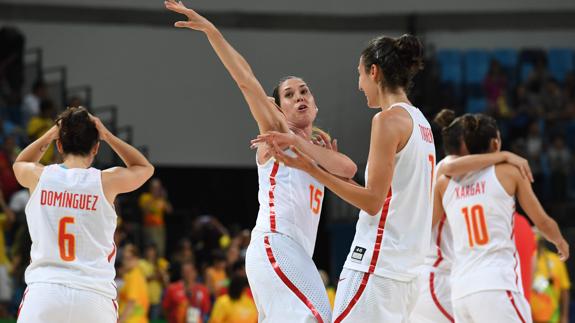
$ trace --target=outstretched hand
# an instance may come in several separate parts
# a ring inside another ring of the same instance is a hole
[[[509,152],[505,152],[506,154],[506,160],[508,163],[513,165],[518,168],[522,176],[527,179],[532,183],[534,182],[533,174],[529,165],[529,163],[526,159],[519,156],[513,153]]]
[[[558,251],[558,254],[560,258],[560,260],[565,261],[569,258],[569,245],[563,238],[559,243],[555,244],[556,247]]]
[[[179,21],[174,24],[175,27],[182,28],[188,28],[200,31],[205,32],[213,26],[211,22],[199,14],[195,11],[186,7],[181,1],[175,2],[177,1],[164,1],[165,8],[171,11],[185,15],[188,19],[188,21]]]

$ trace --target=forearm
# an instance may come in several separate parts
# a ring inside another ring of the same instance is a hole
[[[208,30],[205,33],[212,47],[221,61],[229,72],[233,79],[240,85],[241,85],[254,78],[254,74],[249,65],[242,55],[237,52],[227,41],[218,29],[213,27]]]
[[[38,163],[51,144],[57,134],[58,130],[58,126],[52,126],[46,133],[22,150],[14,162],[27,162]]]
[[[114,135],[112,133],[108,132],[105,140],[112,149],[122,160],[128,168],[131,167],[141,166],[142,167],[153,167],[143,154],[135,148]]]
[[[452,177],[463,175],[467,173],[475,171],[506,161],[506,155],[502,152],[497,152],[493,153],[481,154],[473,155],[469,155],[450,159],[442,163],[441,169],[439,171],[447,176]]]
[[[555,220],[554,220],[547,215],[542,219],[534,222],[535,225],[544,238],[552,243],[557,244],[563,240],[563,237],[561,233],[558,225]]]
[[[308,173],[326,186],[333,192],[345,201],[366,212],[371,215],[376,215],[383,206],[384,196],[387,196],[387,191],[390,189],[388,184],[385,194],[379,194],[373,189],[356,185],[348,181],[339,178],[316,166],[316,167]]]
[[[353,178],[357,171],[357,166],[350,158],[343,154],[314,144],[302,138],[298,137],[297,142],[297,148],[298,148],[308,155],[321,166],[329,172],[337,176],[345,178]]]
[[[570,300],[570,293],[569,289],[563,289],[561,292],[561,316],[564,320],[564,322],[569,322],[569,318]]]

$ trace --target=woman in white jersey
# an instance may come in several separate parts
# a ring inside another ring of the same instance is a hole
[[[314,158],[295,148],[296,157],[287,156],[276,145],[274,152],[278,159],[290,166],[304,170],[317,179],[340,197],[361,209],[353,243],[341,274],[337,290],[334,311],[335,322],[406,322],[417,297],[417,269],[423,262],[425,254],[429,247],[432,218],[432,183],[435,164],[435,150],[432,132],[428,122],[420,111],[411,105],[406,93],[414,76],[422,67],[422,45],[414,36],[405,35],[397,39],[383,36],[373,39],[361,54],[358,67],[359,77],[359,88],[366,95],[368,107],[382,109],[373,117],[370,148],[365,176],[367,185],[362,187],[328,173],[316,165]],[[281,136],[277,134],[260,137],[272,141]]]
[[[116,226],[116,215],[112,204],[117,195],[137,189],[152,176],[154,168],[140,152],[109,132],[98,119],[90,116],[84,108],[69,108],[60,115],[55,126],[21,152],[14,163],[14,170],[19,183],[30,190],[31,196],[26,208],[26,216],[32,242],[31,253],[31,262],[26,271],[25,279],[28,286],[20,306],[18,323],[74,323],[78,322],[99,323],[118,321],[117,312],[114,260],[116,253],[113,237]],[[125,163],[127,167],[116,167],[101,171],[90,167],[99,149],[99,139],[107,142]],[[63,155],[63,163],[45,166],[38,163],[47,148],[56,139],[58,151]]]
[[[451,291],[450,276],[453,257],[453,238],[445,214],[433,223],[431,247],[425,259],[425,263],[419,275],[419,296],[410,318],[412,323],[427,323],[454,322],[451,301]],[[521,173],[532,181],[532,174],[527,160],[509,152],[498,152],[483,154],[469,155],[463,139],[463,130],[462,117],[455,118],[455,114],[452,110],[444,109],[434,118],[434,122],[441,127],[442,141],[446,156],[436,167],[436,178],[442,175],[449,177],[454,177],[500,163],[507,162],[516,166]]]
[[[312,259],[324,192],[323,185],[305,172],[283,166],[271,158],[270,148],[260,144],[257,153],[260,209],[246,256],[246,271],[258,310],[260,322],[330,322],[331,311],[325,288]],[[337,152],[311,143],[312,129],[317,112],[315,101],[306,83],[301,78],[291,77],[282,80],[274,92],[275,103],[269,99],[246,61],[224,38],[213,24],[181,3],[165,2],[167,9],[186,15],[189,21],[175,23],[177,27],[189,28],[204,32],[216,53],[240,88],[258,125],[260,132],[275,131],[287,134],[289,144],[293,144],[314,157],[327,171],[346,178],[354,177],[356,166],[348,157]],[[323,141],[329,146],[329,140]]]
[[[503,163],[451,179],[444,175],[439,177],[436,187],[434,218],[440,218],[445,213],[453,235],[453,244],[454,256],[451,275],[451,282],[454,319],[459,322],[531,322],[531,315],[529,305],[523,295],[521,285],[519,281],[520,273],[513,234],[513,214],[515,210],[515,195],[529,217],[547,239],[555,244],[564,261],[569,255],[569,246],[563,238],[555,221],[546,214],[533,192],[529,179],[525,178],[517,168],[507,163]],[[465,143],[469,152],[475,154],[500,151],[500,137],[495,120],[484,115],[474,116],[463,116],[464,135]]]

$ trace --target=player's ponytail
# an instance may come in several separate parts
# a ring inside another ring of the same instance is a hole
[[[464,128],[462,124],[462,117],[456,118],[455,111],[447,109],[443,109],[438,113],[434,119],[434,123],[441,127],[441,131],[443,144],[446,155],[457,155],[461,154],[461,147],[463,140],[463,136]]]

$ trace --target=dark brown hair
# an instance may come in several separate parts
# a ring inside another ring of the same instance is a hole
[[[385,36],[380,36],[371,40],[361,54],[365,70],[369,71],[372,65],[378,66],[381,70],[383,74],[381,81],[381,86],[393,92],[401,88],[407,92],[412,87],[412,80],[419,70],[423,69],[423,47],[419,40],[413,35],[406,34],[398,38],[394,38]]]
[[[439,126],[441,127],[442,140],[445,153],[448,155],[459,155],[460,153],[461,144],[463,140],[463,126],[461,121],[461,117],[456,118],[455,111],[448,109],[443,109],[436,115],[433,121]]]
[[[94,123],[90,118],[88,111],[82,107],[72,107],[67,109],[58,116],[56,122],[59,126],[59,139],[61,143],[64,154],[70,154],[74,155],[87,156],[95,145],[98,143],[99,137],[98,131]]]
[[[475,115],[466,115],[462,117],[462,121],[464,130],[464,139],[469,153],[476,154],[485,153],[489,151],[492,138],[493,139],[497,139],[499,130],[495,119],[489,116],[481,114],[477,114]]]

